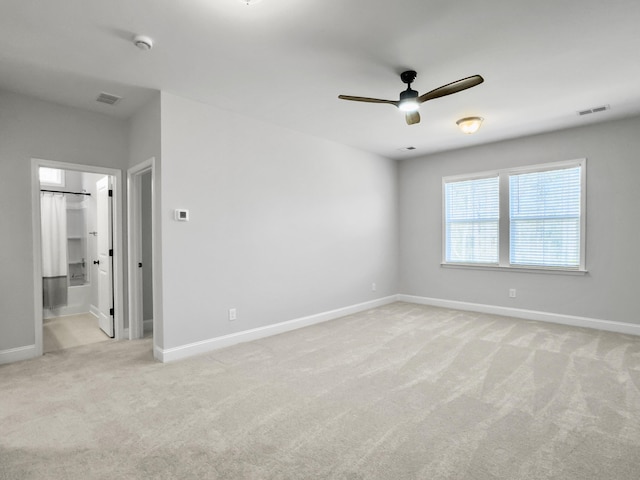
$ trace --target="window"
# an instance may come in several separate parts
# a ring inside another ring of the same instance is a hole
[[[569,268],[578,268],[580,264],[581,210],[581,166],[565,169],[510,175],[509,180],[510,248],[510,265],[516,265],[562,267]]]
[[[65,178],[64,171],[60,169],[45,167],[39,167],[39,177],[40,183],[44,185],[55,186],[65,186]]]
[[[445,183],[445,221],[446,225],[445,254],[445,261],[471,263],[498,264],[499,195],[498,175],[494,177]]]
[[[586,163],[585,159],[472,175],[443,178],[444,215],[443,222],[443,265],[481,265],[497,267],[566,270],[584,271],[584,229],[584,180]]]

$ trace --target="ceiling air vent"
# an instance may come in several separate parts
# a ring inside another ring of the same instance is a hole
[[[582,116],[594,113],[602,112],[607,110],[610,109],[610,105],[605,105],[596,107],[591,108],[576,112],[580,116]]]
[[[104,103],[110,105],[114,105],[121,100],[122,97],[117,96],[109,93],[101,92],[97,98],[96,99],[97,102]]]

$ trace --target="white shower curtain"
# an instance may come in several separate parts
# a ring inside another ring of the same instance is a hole
[[[51,309],[67,305],[67,230],[66,199],[64,194],[59,194],[43,192],[41,196],[41,226],[42,248],[43,296],[43,307]]]

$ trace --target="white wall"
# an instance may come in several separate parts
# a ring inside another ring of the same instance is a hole
[[[126,122],[98,114],[62,106],[16,94],[0,91],[0,204],[3,208],[0,217],[0,351],[33,345],[35,341],[34,318],[33,239],[31,213],[31,157],[65,162],[123,169],[127,161],[127,141]]]
[[[399,162],[400,256],[400,293],[441,299],[517,308],[621,322],[640,324],[639,284],[638,279],[640,224],[639,219],[640,191],[636,184],[640,178],[640,117],[634,119],[611,122],[433,155]],[[587,237],[586,256],[588,275],[580,276],[441,268],[442,207],[441,182],[443,176],[580,158],[587,157]],[[517,288],[517,299],[508,298],[508,288]]]
[[[397,238],[396,209],[396,167],[394,162],[330,142],[242,117],[162,92],[162,171],[161,192],[164,339],[161,348],[170,348],[351,305],[396,293]],[[190,222],[174,222],[173,210],[177,208],[190,209]],[[229,322],[226,313],[232,306],[238,309],[238,320]],[[371,282],[377,282],[377,292],[371,292]]]
[[[158,92],[151,101],[150,101],[131,117],[129,121],[129,159],[128,166],[132,167],[154,157],[158,163],[160,159],[161,140],[160,117],[161,113],[160,108],[160,93]]]

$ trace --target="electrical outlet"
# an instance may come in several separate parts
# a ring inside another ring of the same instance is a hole
[[[371,288],[371,290],[375,292],[377,289],[376,283],[372,283]]]
[[[509,297],[512,298],[516,298],[516,290],[515,288],[511,288],[510,290],[509,288]]]
[[[229,321],[233,321],[236,320],[237,316],[237,312],[236,308],[230,308],[228,312],[228,317]]]

